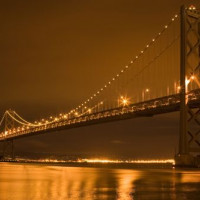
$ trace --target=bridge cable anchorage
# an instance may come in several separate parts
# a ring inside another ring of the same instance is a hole
[[[105,90],[106,90],[110,87],[113,82],[117,80],[120,76],[122,74],[131,67],[132,67],[132,64],[136,62],[138,58],[140,58],[148,49],[150,47],[154,44],[156,40],[158,40],[161,36],[161,35],[165,33],[165,32],[169,27],[178,17],[177,13],[176,15],[174,15],[168,24],[164,26],[164,28],[150,41],[140,53],[136,56],[135,57],[132,61],[121,70],[120,71],[117,75],[112,78],[110,82],[109,80],[107,84],[106,84],[95,93],[91,96],[85,101],[83,102],[78,106],[67,113],[69,115],[74,112],[76,111],[74,110],[79,110],[79,108],[81,108],[88,104],[92,100]]]

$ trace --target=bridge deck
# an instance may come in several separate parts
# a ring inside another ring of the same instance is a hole
[[[174,95],[167,96],[160,98],[154,99],[134,104],[124,107],[120,107],[95,113],[90,114],[69,119],[62,120],[55,122],[50,123],[46,125],[42,125],[38,127],[34,128],[24,129],[23,131],[19,131],[14,133],[5,135],[5,133],[0,133],[0,141],[10,140],[28,136],[42,134],[57,131],[75,128],[78,127],[87,126],[102,123],[106,123],[115,121],[128,119],[140,117],[151,117],[151,116],[165,113],[174,112],[180,110],[180,102],[179,93]],[[188,95],[188,105],[192,108],[196,108],[200,106],[200,89],[191,91]]]

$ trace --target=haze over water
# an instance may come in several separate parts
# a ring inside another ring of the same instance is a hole
[[[200,170],[177,170],[170,168],[153,168],[149,169],[149,165],[144,165],[146,167],[134,168],[134,164],[130,164],[129,169],[120,169],[108,167],[108,165],[100,168],[82,167],[77,164],[77,167],[61,166],[38,164],[24,164],[4,163],[0,163],[0,200],[9,200],[13,199],[18,200],[64,200],[68,199],[73,200],[108,200],[116,199],[121,200],[133,200],[137,199],[141,200],[148,199],[152,200],[161,199],[193,199],[191,200],[199,199],[200,195]]]

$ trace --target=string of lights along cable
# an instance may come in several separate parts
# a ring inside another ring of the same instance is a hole
[[[0,122],[0,127],[3,127],[7,123],[6,129],[2,130],[0,134],[0,140],[7,138],[17,137],[19,135],[32,134],[52,129],[53,130],[59,127],[68,127],[77,124],[81,124],[108,119],[121,118],[124,116],[135,115],[139,113],[149,112],[150,114],[156,109],[174,105],[180,102],[179,95],[181,89],[180,80],[180,18],[178,14],[175,14],[166,25],[164,25],[159,33],[157,33],[133,59],[124,66],[100,88],[77,106],[65,113],[61,113],[56,116],[49,116],[48,118],[39,120],[32,122],[27,121],[13,110],[7,110],[4,114]],[[200,84],[199,76],[195,70],[186,77],[186,83],[187,103],[192,99],[198,98],[198,91]],[[193,6],[186,8],[194,13],[199,11]],[[193,41],[197,35],[193,34]],[[159,113],[163,111],[155,111]]]

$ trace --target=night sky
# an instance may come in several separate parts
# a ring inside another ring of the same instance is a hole
[[[28,120],[35,120],[68,111],[78,105],[92,94],[106,82],[134,57],[163,27],[179,10],[180,5],[184,4],[189,5],[193,4],[200,8],[200,0],[139,0],[91,0],[79,1],[75,0],[57,1],[7,0],[9,1],[1,1],[0,12],[0,22],[1,26],[0,37],[0,112],[2,116],[5,110],[11,108]],[[68,154],[77,154],[98,155],[106,157],[110,157],[155,158],[172,158],[178,145],[178,119],[179,113],[172,113],[149,118],[143,118],[97,125],[20,139],[15,142],[16,152],[44,152]]]

